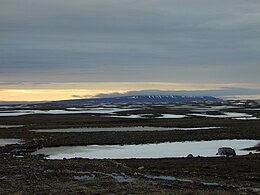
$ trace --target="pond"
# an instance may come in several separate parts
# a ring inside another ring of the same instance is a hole
[[[54,159],[73,158],[77,157],[93,159],[118,159],[141,158],[154,158],[177,157],[185,157],[189,154],[196,156],[214,157],[219,147],[231,147],[236,150],[237,155],[243,155],[248,154],[248,151],[244,151],[240,149],[254,146],[259,143],[259,140],[215,140],[211,141],[197,141],[175,142],[170,142],[154,144],[130,145],[100,145],[78,146],[69,146],[53,147],[43,148],[33,153],[34,154],[43,154],[48,155],[48,159]]]
[[[122,131],[160,131],[179,130],[191,131],[194,130],[203,130],[218,129],[223,127],[197,127],[187,128],[169,127],[160,127],[142,126],[135,126],[133,127],[118,127],[100,128],[76,128],[58,129],[45,129],[31,130],[31,131],[44,133],[51,133],[49,132],[57,133],[76,132],[101,132]]]
[[[230,118],[240,120],[256,120],[260,118],[258,118],[253,116],[253,115],[245,113],[231,112],[224,112],[224,113],[219,115],[203,114],[190,114],[188,115],[198,116],[205,117],[220,118]]]
[[[19,116],[33,114],[109,114],[126,111],[136,110],[137,109],[132,109],[114,108],[94,108],[86,109],[88,108],[80,109],[74,109],[70,108],[66,110],[14,110],[0,111],[0,117],[3,116]]]
[[[3,147],[9,144],[17,144],[21,142],[21,141],[22,140],[18,139],[10,138],[12,139],[8,138],[6,139],[0,139],[0,147]]]
[[[6,128],[4,129],[15,128],[20,128],[25,126],[23,125],[0,125],[0,128]]]

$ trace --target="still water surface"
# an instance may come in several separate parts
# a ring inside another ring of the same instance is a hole
[[[176,142],[170,142],[155,144],[131,145],[100,145],[78,146],[68,146],[54,147],[44,148],[37,151],[32,154],[43,154],[48,155],[48,159],[54,159],[73,158],[78,157],[94,159],[118,159],[141,158],[154,158],[177,157],[185,157],[189,154],[211,157],[216,156],[216,153],[219,147],[231,147],[235,149],[237,155],[243,155],[248,154],[248,151],[244,151],[240,149],[254,146],[259,143],[260,140],[215,140],[211,141],[198,141]]]

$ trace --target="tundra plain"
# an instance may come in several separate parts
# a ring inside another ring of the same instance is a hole
[[[50,159],[45,154],[33,155],[38,149],[53,147],[102,145],[100,146],[154,144],[193,141],[230,140],[260,140],[260,103],[256,101],[231,101],[220,103],[160,104],[122,104],[110,105],[106,104],[77,106],[69,105],[53,105],[49,104],[5,106],[0,107],[0,138],[3,142],[11,139],[11,143],[2,144],[0,148],[0,194],[259,194],[260,188],[260,162],[259,145],[249,145],[246,154],[233,157],[216,156],[210,157],[200,156],[190,153],[182,157],[171,156],[164,158],[88,159],[90,158]],[[177,149],[168,147],[169,151]]]

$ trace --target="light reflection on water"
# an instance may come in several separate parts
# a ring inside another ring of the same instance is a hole
[[[219,147],[231,147],[235,149],[237,155],[243,155],[248,154],[248,151],[244,151],[240,149],[254,146],[259,143],[259,140],[215,140],[211,141],[172,142],[154,144],[132,145],[100,145],[78,146],[68,146],[56,147],[44,148],[37,151],[32,154],[42,154],[49,155],[48,159],[54,159],[73,158],[78,157],[94,159],[104,159],[108,158],[115,159],[140,158],[154,158],[177,157],[185,157],[189,154],[211,157],[215,156],[216,153]]]
[[[0,139],[0,147],[7,146],[5,145],[12,144],[16,144],[20,143],[21,140],[19,139],[11,139],[7,138],[9,139]]]
[[[32,131],[44,133],[56,132],[60,133],[69,132],[102,132],[121,131],[160,131],[179,130],[191,131],[194,130],[203,130],[218,129],[223,127],[199,127],[187,128],[169,127],[160,127],[142,126],[137,126],[135,127],[119,127],[101,128],[76,128],[58,129],[46,129],[32,130]]]
[[[134,109],[113,108],[99,108],[83,109],[79,109],[71,110],[71,108],[68,110],[16,110],[0,111],[0,116],[19,116],[33,114],[89,114],[87,113],[92,114],[90,113],[97,114],[110,114],[118,112],[136,110]]]

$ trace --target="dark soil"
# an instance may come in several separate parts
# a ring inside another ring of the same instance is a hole
[[[48,160],[41,156],[34,156],[30,154],[38,148],[52,146],[103,144],[137,144],[182,141],[228,139],[260,139],[260,120],[242,120],[196,117],[192,116],[181,119],[157,119],[152,117],[143,119],[129,119],[109,117],[104,115],[78,114],[62,115],[31,115],[12,117],[0,117],[0,125],[26,125],[22,128],[0,129],[0,138],[19,138],[24,140],[23,144],[10,145],[5,147],[0,147],[0,194],[26,195],[37,194],[81,194],[174,194],[259,194],[260,186],[260,154],[253,154],[244,156],[228,157],[216,157],[212,158],[198,157],[154,159],[103,160],[76,159]],[[222,127],[218,129],[189,131],[161,131],[115,132],[69,133],[42,133],[30,131],[37,129],[71,128],[82,127],[121,127],[123,126],[188,127]],[[142,113],[158,115],[162,113],[181,114],[192,113],[186,109],[179,109],[175,110],[169,109],[165,106],[148,106],[149,109],[120,113],[120,115],[131,113],[135,114]],[[260,118],[260,111],[243,109],[228,109],[224,111],[246,112]],[[53,109],[49,104],[46,108],[35,105],[35,109]],[[258,146],[250,149],[259,149]],[[65,109],[62,105],[59,109]]]
[[[128,160],[95,160],[81,159],[59,160],[47,160],[40,157],[30,155],[22,157],[16,157],[5,154],[1,154],[0,173],[0,194],[24,194],[28,195],[33,194],[245,194],[257,194],[254,190],[259,190],[260,172],[260,155],[226,158],[200,158],[160,159],[154,159],[138,160],[134,159]],[[181,179],[187,179],[193,181],[154,179],[148,178],[145,176],[172,176]],[[119,175],[129,178],[121,181],[113,177],[113,175]],[[202,184],[205,182],[212,183],[207,185]]]

